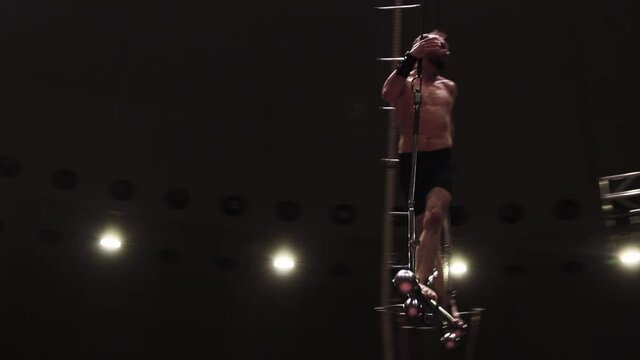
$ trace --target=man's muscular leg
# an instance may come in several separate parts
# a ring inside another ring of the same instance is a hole
[[[435,267],[438,272],[438,276],[432,286],[440,302],[446,307],[448,307],[448,298],[445,287],[442,269],[442,263],[438,257],[440,246],[440,237],[445,217],[451,201],[451,196],[449,192],[442,188],[436,187],[427,194],[426,208],[425,213],[416,217],[416,233],[420,235],[420,244],[416,251],[416,275],[424,285]],[[434,294],[430,293],[423,286],[423,293],[432,298]]]

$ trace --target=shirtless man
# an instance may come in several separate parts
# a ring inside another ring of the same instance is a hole
[[[395,107],[396,120],[400,135],[398,148],[400,163],[400,171],[402,187],[408,198],[412,162],[414,109],[414,89],[420,86],[420,80],[417,76],[416,65],[418,61],[422,61],[422,98],[417,149],[418,155],[415,198],[416,230],[420,243],[416,251],[416,272],[423,294],[434,299],[439,299],[445,308],[451,308],[442,275],[442,264],[439,256],[440,236],[444,218],[450,205],[455,167],[452,157],[453,133],[452,112],[457,90],[454,82],[440,75],[450,54],[444,32],[434,31],[423,35],[423,39],[417,38],[412,47],[385,82],[382,91],[382,97]],[[433,290],[424,285],[436,267],[439,275],[434,282]],[[451,314],[457,317],[457,309],[453,308]]]

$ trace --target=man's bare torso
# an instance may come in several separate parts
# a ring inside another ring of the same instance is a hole
[[[418,151],[429,151],[453,147],[453,134],[452,111],[455,99],[455,83],[443,77],[438,77],[435,82],[428,82],[423,79],[422,90],[422,102],[420,110],[420,125],[418,137]],[[412,84],[413,77],[409,77],[406,82],[407,88],[394,105],[396,109],[396,119],[400,133],[399,140],[398,152],[403,153],[412,152],[414,114],[413,105],[413,87],[418,88],[420,79],[416,79]]]

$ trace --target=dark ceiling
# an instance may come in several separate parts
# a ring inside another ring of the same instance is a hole
[[[382,359],[379,316],[372,310],[379,302],[384,176],[387,124],[379,93],[390,66],[374,59],[391,55],[391,15],[372,8],[391,2],[350,1],[313,4],[289,1],[255,2],[5,0],[0,6],[1,66],[0,193],[0,359]],[[589,3],[578,1],[486,1],[441,1],[439,26],[449,34],[453,54],[447,76],[458,83],[455,153],[460,171],[454,199],[459,221],[452,230],[457,251],[471,261],[470,275],[457,284],[463,308],[485,307],[477,359],[640,359],[636,338],[640,318],[638,276],[609,262],[612,248],[604,228],[597,185],[600,176],[639,170],[637,107],[631,106],[637,92],[637,58],[630,0]],[[269,264],[273,252],[284,245],[295,251],[300,261],[297,273],[283,278],[274,275]],[[95,246],[100,233],[112,225],[126,236],[123,252],[107,257]],[[406,10],[403,22],[405,48],[420,30],[420,12]],[[398,225],[396,248],[401,261],[406,229]],[[433,3],[429,3],[428,27],[433,26]]]

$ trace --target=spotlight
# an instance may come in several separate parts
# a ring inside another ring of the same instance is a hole
[[[120,249],[122,245],[122,241],[121,240],[117,235],[111,234],[105,234],[100,240],[100,244],[103,248],[104,249],[108,251],[116,251]]]
[[[468,269],[467,265],[465,261],[460,259],[453,260],[450,266],[450,273],[452,276],[459,277],[463,276],[467,271]]]
[[[624,250],[619,254],[619,258],[623,265],[627,266],[628,267],[635,267],[639,265],[640,263],[640,251],[636,248],[628,248]]]
[[[405,302],[403,306],[405,314],[409,317],[414,318],[416,318],[422,315],[423,310],[423,306],[422,304],[417,298],[409,297]]]
[[[275,256],[273,263],[274,268],[280,273],[288,273],[292,271],[295,266],[295,260],[292,255],[283,252]]]
[[[397,272],[393,279],[393,284],[396,288],[401,294],[405,295],[411,292],[416,288],[417,284],[417,279],[414,273],[408,270],[403,269]]]

